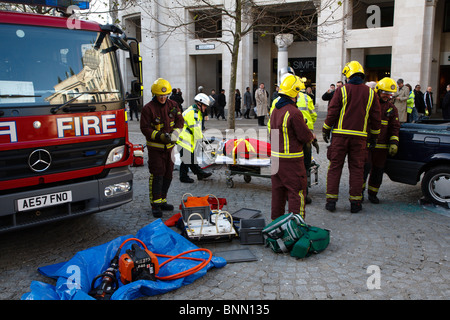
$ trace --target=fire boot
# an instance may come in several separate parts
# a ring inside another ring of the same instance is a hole
[[[187,165],[182,162],[180,165],[180,170],[179,168],[180,176],[180,182],[187,183],[193,183],[194,181],[193,179],[188,176],[189,169],[188,165]]]
[[[202,180],[211,176],[212,174],[213,173],[209,172],[200,171],[197,175],[198,180]]]
[[[152,206],[152,213],[155,218],[161,218],[163,214],[161,206],[162,206],[161,204],[157,203],[153,203]]]
[[[380,202],[380,201],[376,194],[374,194],[368,193],[368,198],[371,203],[375,204],[379,204]]]
[[[360,201],[351,201],[351,213],[357,213],[362,210],[362,205]]]
[[[325,206],[326,210],[331,211],[329,212],[334,212],[336,209],[336,201],[327,201]]]
[[[174,206],[170,204],[168,204],[166,200],[163,200],[163,202],[160,206],[161,210],[166,211],[172,211],[174,208]]]

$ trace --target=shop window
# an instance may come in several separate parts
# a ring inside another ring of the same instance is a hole
[[[446,0],[445,3],[444,15],[443,32],[450,32],[450,0]]]
[[[204,10],[202,11],[195,11],[191,12],[195,27],[195,37],[199,39],[212,38],[222,38],[222,18],[220,10]]]
[[[350,19],[351,23],[351,29],[360,29],[380,27],[392,27],[394,24],[394,9],[395,1],[387,1],[379,0],[381,1],[361,0],[355,0],[351,2],[352,4]]]

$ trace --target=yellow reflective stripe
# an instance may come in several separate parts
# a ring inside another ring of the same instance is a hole
[[[340,129],[342,129],[343,117],[344,117],[347,104],[347,95],[346,88],[344,87],[341,88],[342,96],[342,108],[340,114],[337,128]]]
[[[289,113],[287,111],[284,117],[282,126],[283,130],[284,152],[285,151],[286,154],[289,154],[289,141],[287,125],[287,121],[290,114]]]
[[[365,137],[367,137],[367,133],[365,132],[357,131],[353,130],[337,129],[333,129],[333,133],[345,134],[350,135],[355,135]]]
[[[381,124],[384,125],[388,125],[388,121],[386,120],[381,120]]]
[[[338,195],[336,194],[326,194],[326,198],[331,199],[338,199]]]
[[[350,196],[349,199],[352,200],[362,200],[362,195],[360,196]]]
[[[389,145],[385,144],[376,144],[375,148],[380,149],[388,149],[389,147]]]
[[[194,151],[194,148],[191,142],[186,140],[181,137],[179,137],[178,141],[177,139],[177,144],[186,149],[190,151]]]
[[[331,129],[331,127],[324,123],[323,128],[327,130]]]
[[[371,129],[370,132],[372,134],[380,134],[381,130],[382,129],[374,130]]]
[[[372,89],[369,89],[369,99],[366,108],[366,114],[365,118],[363,131],[366,132],[367,132],[367,126],[369,114],[370,109],[372,105],[373,100],[374,92]]]
[[[380,188],[376,188],[369,185],[368,188],[368,190],[378,193],[379,189]]]
[[[156,138],[156,134],[160,131],[157,130],[153,130],[152,134],[151,135],[151,139],[155,139]]]
[[[391,136],[390,139],[391,140],[399,141],[399,137],[397,136]]]
[[[303,190],[300,190],[299,192],[300,200],[300,204],[299,213],[303,219],[304,217],[305,219],[305,198],[303,194]]]
[[[150,147],[163,148],[161,149],[168,148],[166,149],[171,148],[175,145],[173,144],[167,144],[167,145],[160,143],[153,142],[147,141],[146,145]]]
[[[294,153],[281,153],[273,151],[271,151],[271,155],[275,156],[273,157],[284,158],[299,158],[304,156],[303,150],[302,152]]]

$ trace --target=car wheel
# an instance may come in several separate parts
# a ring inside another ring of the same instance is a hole
[[[450,201],[450,166],[438,166],[432,168],[426,172],[422,180],[421,186],[423,194],[427,199],[435,204],[442,205],[447,205]]]

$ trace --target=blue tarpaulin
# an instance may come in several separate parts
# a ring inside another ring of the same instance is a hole
[[[165,225],[160,219],[159,219],[139,230],[135,236],[131,235],[119,237],[102,245],[90,248],[76,253],[73,258],[68,261],[38,268],[39,273],[56,280],[56,286],[33,280],[30,287],[31,291],[22,295],[21,300],[90,300],[95,299],[87,294],[91,288],[91,282],[98,275],[102,273],[108,268],[118,249],[123,242],[130,238],[137,238],[144,242],[148,249],[153,253],[174,256],[180,253],[199,248],[191,242]],[[206,274],[207,270],[213,267],[220,268],[226,265],[226,260],[220,257],[213,256],[208,265],[204,268],[193,274],[180,279],[165,281],[138,280],[125,285],[119,281],[119,288],[111,295],[111,300],[130,300],[145,296],[151,296],[165,293],[189,284]],[[184,259],[176,259],[163,266],[159,271],[158,276],[168,276],[192,268],[200,262]],[[209,254],[203,251],[196,251],[185,256],[205,259],[209,259]],[[136,241],[128,241],[120,252],[125,252]],[[159,264],[168,259],[158,257]]]

